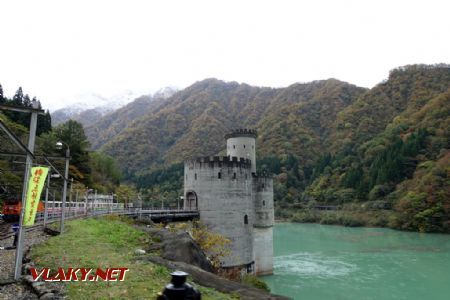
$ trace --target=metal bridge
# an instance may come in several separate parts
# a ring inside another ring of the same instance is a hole
[[[195,210],[171,209],[159,209],[137,208],[122,208],[88,209],[74,209],[66,208],[65,215],[66,218],[86,217],[95,216],[108,215],[108,214],[129,216],[135,219],[150,219],[155,222],[162,222],[185,221],[199,219],[199,211]],[[61,219],[61,211],[57,211],[54,213],[48,213],[48,220]],[[44,220],[44,214],[42,213],[37,215],[36,221],[38,222],[47,223]]]
[[[199,212],[195,210],[177,210],[179,209],[171,210],[159,210],[141,209],[131,210],[133,209],[117,214],[123,215],[127,215],[135,218],[146,219],[150,219],[155,222],[165,222],[182,221],[186,221],[190,220],[199,219]]]

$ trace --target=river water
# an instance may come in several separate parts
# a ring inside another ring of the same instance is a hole
[[[387,300],[391,299],[426,300],[450,300],[450,235],[404,232],[380,228],[352,228],[314,224],[299,224],[281,223],[274,226],[274,275],[262,277],[274,293],[292,297],[294,299],[314,300],[337,299],[368,299]]]

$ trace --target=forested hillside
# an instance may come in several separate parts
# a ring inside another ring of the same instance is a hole
[[[382,206],[392,207],[400,216],[392,220],[392,226],[406,229],[426,231],[450,231],[450,167],[449,163],[450,121],[450,68],[446,66],[435,67],[423,66],[410,66],[392,71],[387,82],[380,84],[362,97],[353,105],[344,110],[339,116],[336,125],[336,137],[332,139],[332,146],[316,167],[314,181],[307,188],[302,198],[329,203],[341,203],[367,200],[380,202]]]
[[[165,98],[163,97],[141,96],[125,106],[106,115],[101,118],[97,118],[87,126],[85,126],[87,135],[92,145],[92,149],[97,149],[112,139],[130,125],[135,120],[144,115],[153,113],[163,106]]]
[[[37,127],[34,153],[39,156],[43,154],[50,157],[54,166],[63,174],[65,163],[65,149],[57,149],[56,144],[59,140],[70,148],[70,163],[69,172],[70,184],[74,184],[72,190],[78,189],[81,193],[85,193],[88,187],[102,193],[116,192],[118,195],[125,187],[119,185],[121,176],[113,158],[103,153],[88,151],[90,146],[81,124],[75,121],[71,120],[52,128],[51,116],[48,111],[43,115],[39,115],[37,121]],[[24,152],[12,141],[4,131],[0,129],[0,209],[4,200],[19,200],[22,193],[22,185],[25,166]],[[23,144],[27,145],[30,119],[30,113],[16,112],[2,109],[0,113],[0,120],[21,140]],[[23,93],[22,88],[18,89],[14,96],[10,99],[4,96],[0,84],[0,104],[19,107],[31,107],[32,101],[28,95]],[[60,197],[63,181],[59,179],[51,179],[51,192]],[[35,157],[33,164],[48,165],[41,157]]]
[[[279,89],[253,87],[248,85],[209,79],[198,82],[167,99],[159,109],[141,116],[101,148],[117,158],[127,177],[155,198],[176,199],[181,191],[182,161],[193,156],[222,154],[225,147],[224,134],[235,128],[257,128],[259,133],[257,143],[258,168],[274,173],[276,207],[290,210],[302,203],[308,207],[316,203],[339,205],[362,203],[362,207],[389,209],[394,217],[381,220],[378,225],[421,231],[450,231],[449,142],[449,119],[450,69],[448,65],[412,65],[391,70],[387,80],[369,90],[333,79],[293,85]]]
[[[271,127],[268,130],[261,129],[259,153],[266,155],[294,154],[300,157],[307,157],[311,160],[317,157],[315,153],[322,143],[323,137],[328,134],[326,126],[318,126],[322,117],[327,124],[336,118],[336,113],[354,101],[366,90],[337,80],[330,80],[294,85],[285,89],[260,88],[234,82],[228,83],[214,79],[208,79],[197,83],[166,100],[164,107],[135,121],[101,149],[116,157],[128,174],[144,173],[149,170],[173,164],[194,156],[213,155],[223,151],[225,143],[224,135],[233,128],[244,127],[260,128]],[[289,125],[289,130],[283,122],[291,120],[283,115],[286,111],[290,113],[294,110],[298,112],[295,124]],[[301,144],[305,139],[314,145],[315,149],[308,149],[309,145]],[[275,126],[271,126],[272,120],[283,121]],[[286,140],[294,144],[291,146],[287,145]],[[304,134],[297,138],[298,133]]]
[[[102,113],[96,109],[95,108],[93,109],[88,109],[71,115],[64,111],[64,109],[60,109],[56,111],[52,112],[52,116],[53,122],[55,126],[66,122],[71,119],[80,123],[84,126],[88,126],[94,123],[94,122],[102,117]]]
[[[36,97],[31,98],[28,94],[24,93],[22,87],[19,87],[13,97],[10,99],[5,96],[1,84],[0,85],[0,104],[12,105],[26,107],[32,107],[32,101],[39,101]],[[38,136],[44,133],[51,131],[51,125],[52,127],[51,118],[49,111],[47,110],[44,115],[38,115],[38,121],[39,125],[36,132]],[[15,123],[16,123],[25,127],[29,127],[29,117],[25,114],[19,112],[11,111],[4,111],[3,114]],[[40,102],[38,108],[42,109]]]

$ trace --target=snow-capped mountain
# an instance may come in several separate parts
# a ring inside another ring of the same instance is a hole
[[[179,89],[176,87],[172,86],[168,86],[160,89],[153,94],[152,96],[155,98],[168,98],[175,94]]]
[[[74,103],[65,107],[58,109],[51,113],[53,126],[63,123],[70,119],[76,120],[81,123],[86,127],[92,124],[103,116],[124,106],[142,95],[152,96],[152,93],[137,93],[127,89],[126,91],[113,95],[109,97],[94,93],[86,94],[77,97],[78,101],[68,100],[65,102]],[[163,97],[164,98],[169,97],[175,93],[177,89],[173,87],[165,87],[154,93],[153,96]]]

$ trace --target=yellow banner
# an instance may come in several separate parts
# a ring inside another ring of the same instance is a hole
[[[23,225],[28,226],[33,225],[35,221],[35,217],[37,212],[41,193],[48,173],[48,167],[32,167],[31,172],[31,176],[28,183],[28,188],[26,202],[26,209],[25,211]]]

